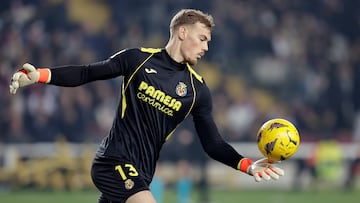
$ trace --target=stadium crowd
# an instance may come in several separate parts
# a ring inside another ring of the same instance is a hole
[[[348,0],[289,1],[285,0],[213,0],[209,1],[197,0],[179,0],[175,1],[157,0],[149,2],[145,0],[120,1],[114,0],[97,1],[35,0],[17,0],[0,2],[0,106],[0,142],[7,143],[32,142],[53,142],[61,135],[69,141],[78,143],[87,142],[98,143],[110,128],[120,91],[121,78],[107,81],[100,81],[75,88],[59,88],[54,86],[36,85],[21,90],[14,96],[10,96],[8,88],[11,75],[26,62],[42,67],[70,64],[82,64],[103,60],[122,49],[132,47],[162,47],[166,42],[169,23],[162,19],[169,19],[178,10],[185,7],[198,8],[214,15],[216,25],[210,45],[210,50],[196,70],[204,77],[213,93],[214,115],[221,133],[228,141],[254,141],[257,130],[265,120],[275,117],[287,118],[295,123],[301,132],[303,141],[316,141],[322,139],[336,139],[340,141],[360,141],[360,85],[360,15],[359,11],[360,2]],[[182,134],[187,127],[185,123],[177,132]]]

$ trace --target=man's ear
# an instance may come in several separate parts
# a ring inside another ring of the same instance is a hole
[[[178,36],[180,40],[184,40],[186,36],[187,30],[186,26],[179,26],[178,31]]]

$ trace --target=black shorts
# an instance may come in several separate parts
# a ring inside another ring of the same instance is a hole
[[[93,181],[95,185],[99,190],[102,194],[102,198],[104,197],[110,201],[115,202],[124,202],[132,195],[138,192],[145,190],[149,190],[149,186],[144,179],[142,175],[132,163],[128,161],[124,160],[117,160],[113,159],[103,158],[96,157],[93,162],[91,172],[91,176]]]

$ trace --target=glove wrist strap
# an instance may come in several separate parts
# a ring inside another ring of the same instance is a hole
[[[248,168],[249,170],[249,166],[252,164],[252,160],[248,158],[242,158],[239,162],[237,167],[238,169],[239,170],[245,173],[249,173]]]
[[[39,78],[38,82],[41,83],[49,83],[51,78],[51,72],[49,68],[41,68],[37,69],[37,70],[39,74]]]

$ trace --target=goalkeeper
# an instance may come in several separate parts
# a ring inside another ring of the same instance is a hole
[[[22,69],[13,74],[10,86],[10,93],[15,94],[18,89],[35,83],[40,83],[68,87],[74,87],[97,80],[111,79],[120,76],[124,76],[122,85],[121,98],[111,130],[101,143],[95,155],[92,166],[91,175],[94,183],[101,193],[98,203],[122,202],[131,203],[154,203],[155,199],[149,190],[149,185],[153,177],[157,160],[162,146],[171,136],[177,127],[188,115],[192,115],[196,130],[204,150],[210,157],[224,164],[254,177],[256,181],[276,179],[285,174],[283,170],[270,164],[264,159],[254,162],[235,151],[219,134],[212,115],[212,104],[210,92],[203,78],[192,69],[208,49],[208,43],[211,39],[211,32],[214,25],[213,17],[198,10],[183,9],[174,16],[170,23],[170,38],[166,46],[160,49],[144,48],[136,48],[123,50],[103,61],[85,65],[67,65],[45,68],[36,68],[28,63],[24,64]]]

